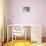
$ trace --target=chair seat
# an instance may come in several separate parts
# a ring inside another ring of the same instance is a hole
[[[19,36],[23,36],[24,35],[24,31],[13,31],[13,35]]]

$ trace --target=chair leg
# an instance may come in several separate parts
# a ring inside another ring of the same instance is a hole
[[[13,30],[12,32],[12,44],[13,42]]]
[[[26,41],[26,30],[25,32],[25,43]]]
[[[15,37],[15,43],[16,41],[16,35]]]

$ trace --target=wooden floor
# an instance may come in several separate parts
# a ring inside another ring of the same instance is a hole
[[[7,43],[6,43],[2,46],[31,46],[31,42],[29,41],[20,40],[16,40],[16,41],[11,42],[13,41],[11,41]]]
[[[16,40],[12,41],[14,42],[11,41],[7,43],[6,43],[2,46],[46,46],[46,43],[31,43],[30,41],[18,40],[14,41]]]
[[[44,43],[31,43],[31,41],[27,40],[28,41],[22,40],[17,40],[15,41],[16,40],[12,41],[14,42],[10,41],[9,42],[4,44],[3,46],[46,46],[46,37],[42,37],[42,42]]]

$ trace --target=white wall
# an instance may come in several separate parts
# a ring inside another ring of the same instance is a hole
[[[38,24],[42,25],[43,35],[43,37],[46,36],[46,32],[45,34],[46,30],[46,0],[7,0],[7,9],[8,7],[7,12],[8,18],[7,16],[8,20],[8,24],[11,24],[11,22],[15,24]],[[31,8],[30,12],[25,12],[23,11],[23,7],[24,7],[27,6],[31,7]],[[8,17],[10,17],[11,21],[10,23],[10,21]]]

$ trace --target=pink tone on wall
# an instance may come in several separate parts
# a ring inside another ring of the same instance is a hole
[[[11,22],[12,22],[12,24],[14,23],[14,24],[39,24],[42,25],[43,37],[46,36],[46,0],[7,0],[7,16],[8,16],[7,18],[8,18],[8,24],[11,24]],[[30,12],[24,12],[23,9],[24,6],[29,6],[31,9]],[[10,22],[9,18],[13,21]],[[8,17],[9,17],[9,18]]]

